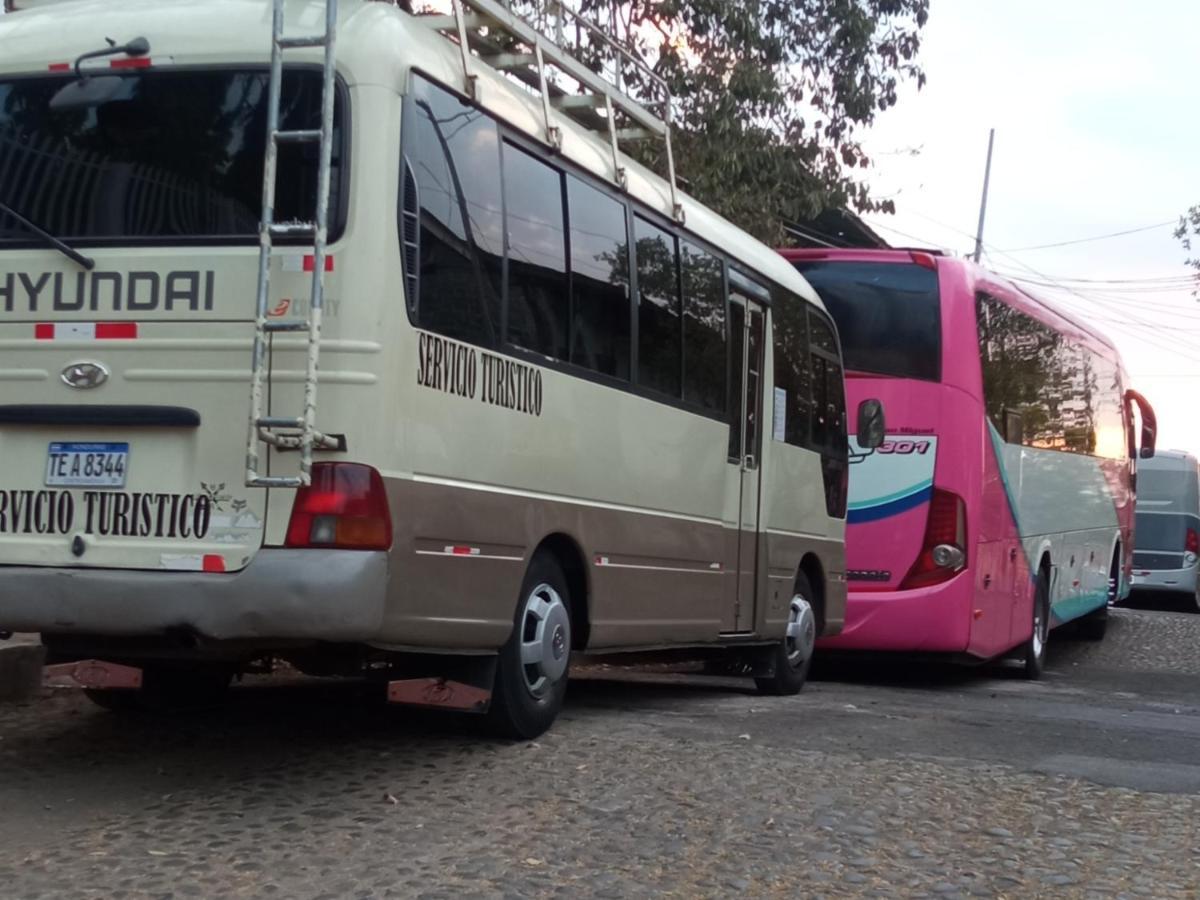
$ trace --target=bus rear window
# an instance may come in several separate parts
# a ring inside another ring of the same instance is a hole
[[[72,242],[171,243],[219,240],[246,242],[257,240],[265,153],[268,74],[265,70],[146,70],[125,76],[116,98],[93,108],[51,111],[50,100],[72,78],[60,76],[21,77],[0,81],[0,198],[20,214],[55,235]],[[275,207],[276,221],[311,220],[315,214],[319,145],[313,142],[280,146]],[[284,72],[280,123],[285,130],[319,128],[322,74],[315,69]],[[331,200],[331,237],[336,237],[340,186],[344,179],[341,142],[343,110],[340,96],[336,101]],[[0,211],[0,246],[30,243],[30,232]]]
[[[1164,513],[1152,514],[1139,512],[1136,516],[1135,531],[1135,544],[1137,549],[1182,553],[1185,548],[1187,527],[1195,522],[1195,518],[1178,514]]]
[[[816,291],[837,323],[846,370],[905,378],[939,381],[941,373],[941,339],[939,297],[936,272],[914,264],[825,261],[799,261],[794,264]]]

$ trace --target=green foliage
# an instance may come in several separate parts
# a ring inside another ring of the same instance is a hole
[[[1180,241],[1185,251],[1190,254],[1187,260],[1187,264],[1196,270],[1196,278],[1195,295],[1200,298],[1200,248],[1193,247],[1193,239],[1200,239],[1200,204],[1192,207],[1182,216],[1174,234]]]
[[[692,194],[766,242],[783,242],[783,219],[809,219],[827,208],[852,206],[862,211],[892,211],[891,200],[874,201],[862,176],[871,163],[861,145],[861,134],[878,113],[896,105],[900,83],[908,79],[923,85],[924,75],[916,62],[920,32],[928,17],[929,0],[580,0],[581,10],[636,46],[668,84],[674,97],[676,167]],[[648,161],[662,170],[661,148],[647,146]]]

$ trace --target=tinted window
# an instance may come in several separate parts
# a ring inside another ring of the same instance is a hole
[[[674,235],[637,217],[635,224],[639,303],[638,308],[638,336],[639,384],[675,397],[681,394],[681,345],[682,339],[677,244]]]
[[[1164,514],[1138,513],[1135,518],[1135,545],[1137,550],[1152,550],[1182,553],[1186,545],[1186,532],[1188,527],[1196,527],[1197,523],[1196,517],[1179,514]]]
[[[1062,333],[989,295],[980,294],[977,299],[979,342],[985,402],[989,417],[1004,439],[1032,447],[1118,459],[1127,456],[1122,384],[1117,364],[1084,345],[1073,342]]]
[[[810,438],[809,432],[813,394],[809,355],[807,304],[792,295],[776,292],[772,312],[774,327],[774,383],[775,437],[797,446],[807,446]],[[782,424],[777,420],[781,414],[783,418]]]
[[[915,264],[803,261],[794,264],[817,292],[837,324],[845,364],[848,370],[935,381],[940,378],[941,343],[939,297],[936,272]]]
[[[571,286],[572,310],[570,346],[570,361],[597,372],[625,379],[630,378],[631,318],[629,287],[629,246],[625,205],[606,194],[568,175],[567,183],[570,226]]]
[[[727,353],[725,330],[726,310],[723,262],[684,240],[681,251],[684,309],[684,400],[721,413],[725,409]]]
[[[67,240],[105,239],[178,240],[213,238],[257,238],[262,196],[268,75],[265,71],[159,71],[126,74],[114,100],[88,109],[54,112],[49,109],[50,98],[72,79],[58,76],[0,81],[0,198],[28,219]],[[314,219],[317,181],[317,144],[285,144],[279,148],[275,220]],[[321,77],[318,72],[287,71],[282,84],[282,128],[291,129],[317,128],[320,119]],[[344,111],[336,102],[331,199],[331,228],[335,233],[344,162],[341,149]],[[30,242],[29,232],[0,212],[0,242]]]
[[[837,346],[832,325],[814,309],[809,308],[810,355],[813,390],[811,437],[813,447],[821,453],[823,477],[828,515],[841,518],[845,516],[848,497],[848,443],[846,433],[846,413],[843,370],[838,356],[824,348]]]
[[[504,164],[505,218],[508,236],[508,294],[508,337],[511,342],[557,359],[567,360],[569,305],[568,300],[563,198],[561,173],[511,145],[504,144]]]
[[[500,318],[500,285],[504,237],[501,194],[499,134],[495,122],[449,93],[415,76],[412,91],[416,116],[408,134],[408,154],[416,185],[420,219],[418,325],[459,339],[487,345],[497,342]]]

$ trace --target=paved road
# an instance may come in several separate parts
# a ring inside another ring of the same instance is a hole
[[[1004,668],[970,671],[904,664],[883,668],[827,666],[799,698],[763,699],[736,683],[648,675],[596,676],[573,686],[565,716],[548,736],[527,746],[476,738],[458,721],[376,707],[347,686],[245,686],[225,709],[130,721],[100,711],[76,695],[57,695],[35,706],[0,711],[0,893],[7,897],[254,897],[673,896],[1198,897],[1200,881],[1200,616],[1119,610],[1104,644],[1055,640],[1047,680],[1031,685]]]

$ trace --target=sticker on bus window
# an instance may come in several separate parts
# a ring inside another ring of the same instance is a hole
[[[784,441],[786,432],[787,390],[775,386],[773,399],[774,411],[773,439],[779,441]]]

